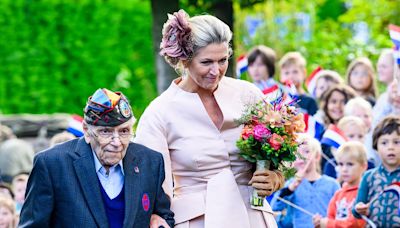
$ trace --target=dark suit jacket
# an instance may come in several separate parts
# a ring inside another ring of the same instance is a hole
[[[34,166],[27,185],[26,201],[22,209],[20,217],[20,227],[80,227],[84,228],[99,227],[108,227],[108,222],[101,194],[100,185],[95,169],[93,154],[90,145],[86,144],[82,137],[56,146],[38,154],[34,160]],[[163,190],[162,185],[164,178],[164,162],[161,154],[139,144],[130,143],[123,161],[123,165],[125,177],[124,185],[125,189],[125,213],[123,227],[148,228],[151,214],[157,214],[162,217],[173,227],[173,213],[170,209],[170,200]],[[147,212],[143,206],[142,198],[146,192],[151,203]]]

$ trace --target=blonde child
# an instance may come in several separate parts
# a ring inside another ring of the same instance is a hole
[[[369,102],[374,107],[377,96],[377,90],[376,85],[375,72],[372,64],[369,59],[364,57],[360,57],[352,61],[349,66],[347,70],[346,77],[347,84],[353,88],[358,94]]]
[[[16,205],[16,210],[17,214],[19,214],[25,201],[25,196],[27,184],[29,176],[27,173],[22,173],[15,176],[12,181],[12,189],[14,193],[14,198]]]
[[[356,116],[344,116],[344,117],[340,119],[337,125],[337,126],[344,134],[347,137],[348,141],[357,141],[363,143],[364,143],[366,132],[367,134],[367,128],[363,120],[360,118]]]
[[[338,191],[335,194],[331,200],[328,207],[327,217],[322,218],[319,214],[313,217],[313,222],[315,227],[326,227],[331,228],[350,227],[355,228],[360,227],[364,227],[366,221],[354,218],[351,211],[357,194],[359,183],[363,174],[367,167],[366,147],[360,142],[356,141],[350,141],[340,146],[335,155],[338,166],[337,165],[344,186]]]
[[[377,153],[372,147],[372,128],[373,114],[372,107],[370,103],[364,99],[360,97],[357,97],[352,99],[345,105],[344,111],[344,115],[347,116],[356,116],[361,118],[364,122],[367,128],[367,133],[366,133],[364,142],[367,149],[367,153],[368,161],[373,163],[375,167],[376,166],[380,165],[380,159]]]
[[[321,154],[321,147],[318,141],[309,135],[303,134],[299,136],[299,146],[298,151],[301,156],[294,163],[295,168],[298,170],[295,178],[290,179],[286,182],[285,186],[277,195],[295,204],[312,213],[326,216],[327,207],[330,200],[334,194],[339,188],[339,184],[333,178],[319,174],[320,167],[319,166]],[[312,227],[313,225],[311,216],[297,209],[293,209],[291,213],[293,223],[293,227]],[[283,208],[285,208],[285,204],[282,201],[278,200],[273,205],[273,210],[278,211]]]
[[[354,141],[362,143],[364,143],[366,132],[367,134],[367,129],[362,119],[358,117],[354,116],[343,116],[345,117],[341,118],[337,125],[337,126],[344,134],[350,142]],[[334,155],[334,159],[331,159],[330,162],[326,162],[324,166],[323,171],[324,174],[332,177],[335,178],[339,177],[338,174],[338,165],[334,166],[333,164],[337,164],[336,155],[335,157],[336,151]],[[341,177],[339,182],[343,181]],[[373,164],[370,165],[373,167]]]
[[[318,111],[318,106],[315,100],[310,96],[306,94],[302,87],[304,81],[306,76],[306,61],[304,57],[298,52],[289,52],[283,56],[279,62],[280,74],[280,79],[283,84],[288,82],[293,83],[296,88],[299,98],[298,104],[302,111],[311,115],[313,115]]]
[[[361,218],[362,215],[367,216],[378,227],[400,227],[399,204],[399,195],[393,192],[384,192],[385,188],[396,182],[400,182],[400,116],[390,116],[383,119],[376,127],[373,132],[373,146],[377,151],[382,160],[382,164],[376,168],[366,172],[362,178],[357,196],[356,202],[352,212],[356,218]]]
[[[16,219],[15,206],[14,202],[11,198],[3,196],[0,195],[0,228],[12,228],[16,227]]]

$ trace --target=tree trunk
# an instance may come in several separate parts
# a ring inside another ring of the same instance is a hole
[[[230,27],[232,31],[234,30],[233,21],[233,5],[232,0],[221,0],[221,1],[214,2],[216,3],[211,7],[210,8],[210,14],[215,16],[217,17],[224,22]],[[227,71],[225,76],[236,77],[235,73],[234,66],[235,59],[233,57],[229,62],[229,66]],[[232,50],[234,50],[234,46],[233,39],[232,40]]]
[[[166,90],[169,86],[171,82],[177,75],[173,68],[165,61],[163,57],[159,55],[159,47],[162,37],[162,29],[163,25],[167,20],[167,13],[171,13],[175,12],[179,10],[179,0],[152,0],[151,3],[153,23],[152,26],[152,33],[154,56],[156,60],[157,84],[157,89],[159,94]]]

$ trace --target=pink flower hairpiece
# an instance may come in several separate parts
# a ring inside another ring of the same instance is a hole
[[[183,9],[178,11],[172,14],[174,15],[168,14],[168,21],[164,24],[162,34],[163,34],[162,41],[160,45],[160,55],[166,56],[170,63],[175,64],[180,60],[187,60],[192,56],[193,52],[193,47],[190,24],[188,20],[189,16]]]

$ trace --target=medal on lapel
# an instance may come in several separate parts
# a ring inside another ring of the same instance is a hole
[[[137,173],[139,173],[139,169],[138,166],[135,166],[134,168],[134,172]]]
[[[146,193],[144,193],[142,197],[142,204],[144,211],[148,212],[146,211],[148,211],[150,207],[150,203],[148,194]]]

